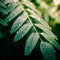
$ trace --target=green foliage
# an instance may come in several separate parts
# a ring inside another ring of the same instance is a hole
[[[28,56],[32,51],[36,45],[39,39],[39,35],[36,33],[32,33],[28,38],[26,42],[25,51],[25,55]]]
[[[12,35],[14,32],[15,34],[14,38],[11,38],[15,40],[13,41],[16,42],[22,39],[23,38],[29,33],[29,34],[26,38],[25,50],[23,51],[25,52],[24,55],[28,56],[36,46],[36,45],[38,41],[41,42],[40,45],[41,52],[45,58],[46,60],[50,60],[51,57],[51,60],[55,60],[55,56],[54,47],[58,49],[59,50],[60,50],[60,46],[57,41],[58,40],[56,36],[55,36],[51,30],[51,28],[45,20],[41,17],[40,13],[36,8],[33,3],[27,0],[27,1],[22,0],[17,2],[15,2],[11,0],[10,2],[10,0],[6,1],[7,0],[3,1],[0,5],[0,11],[2,15],[0,18],[0,24],[3,24],[1,25],[7,26],[7,24],[13,21],[13,23],[11,27],[10,34]],[[4,21],[2,17],[5,16]],[[42,40],[42,37],[46,39],[44,40],[43,38]],[[3,2],[4,4],[5,5],[2,4]],[[32,31],[31,32],[31,33],[28,32]],[[51,53],[52,55],[53,56],[50,55]],[[43,43],[42,41],[43,40]]]
[[[1,19],[0,20],[0,24],[6,26],[7,26],[7,23]]]
[[[43,55],[46,60],[56,60],[55,51],[53,47],[53,46],[46,42],[44,42],[42,41],[40,45],[40,48]]]
[[[15,42],[19,40],[25,36],[28,32],[32,26],[29,25],[31,24],[26,24],[20,28],[17,32],[17,33],[14,38],[14,40]]]

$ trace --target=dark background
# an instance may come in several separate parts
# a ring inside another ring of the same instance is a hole
[[[25,39],[24,38],[19,41],[15,43],[14,44],[13,39],[15,34],[11,35],[9,32],[10,29],[7,29],[11,27],[8,26],[7,28],[3,27],[5,28],[2,28],[4,35],[4,36],[0,41],[0,56],[2,60],[5,59],[11,59],[9,58],[16,59],[22,59],[20,58],[24,59],[22,57],[26,58],[30,57],[28,58],[34,57],[32,58],[37,58],[38,56],[39,60],[44,60],[44,59],[40,51],[39,44],[39,40],[35,48],[32,52],[28,57],[24,56],[24,51],[25,43]],[[56,24],[56,28],[54,29],[55,31],[54,32],[57,36],[59,38],[58,42],[60,45],[60,27],[59,29],[60,25],[60,24]],[[60,51],[59,51],[55,49],[56,50],[56,54],[57,58],[56,56],[57,60],[60,60],[59,57],[60,59]]]

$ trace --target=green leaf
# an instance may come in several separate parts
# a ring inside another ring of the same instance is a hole
[[[22,15],[18,17],[12,26],[10,33],[13,33],[17,31],[21,26],[27,19],[27,16],[24,12]]]
[[[57,37],[51,32],[52,31],[46,28],[46,27],[41,24],[35,24],[35,26],[36,26],[42,30],[44,32],[49,35],[50,35],[50,37],[57,39]]]
[[[30,11],[30,17],[32,17],[34,19],[38,20],[39,22],[40,23],[45,27],[51,30],[51,27],[47,24],[48,23],[44,21],[39,15],[40,14],[38,14],[32,10],[30,9],[26,9],[29,13]],[[44,22],[44,23],[43,24],[43,22]]]
[[[4,4],[0,2],[0,6],[6,8],[6,6]]]
[[[33,9],[31,10],[36,10],[34,5],[32,5],[34,4],[28,1],[22,1],[23,2],[21,3],[29,8]]]
[[[14,2],[14,0],[3,0],[1,3],[4,5],[6,5],[10,3]]]
[[[41,16],[40,13],[36,8],[33,3],[27,0],[28,1],[23,1],[22,4],[26,6],[30,9],[32,10],[30,11],[33,11],[40,16]]]
[[[17,32],[17,33],[14,38],[14,42],[15,42],[19,40],[25,36],[31,28],[32,27],[31,24],[26,24],[22,26]]]
[[[22,12],[22,8],[19,6],[17,7],[15,8],[17,9],[12,10],[12,12],[6,17],[5,21],[8,22],[9,22]]]
[[[6,8],[7,12],[10,12],[18,6],[20,4],[15,3],[11,2],[13,3],[9,3],[9,4]]]
[[[41,42],[40,46],[41,52],[42,54],[45,59],[46,60],[56,60],[55,51],[53,47],[53,46],[46,42]]]
[[[28,38],[26,42],[25,49],[25,55],[28,56],[32,51],[36,45],[39,39],[39,35],[36,33],[32,33]]]
[[[59,50],[60,50],[60,46],[57,42],[51,35],[47,35],[46,33],[41,33],[42,36],[50,43],[56,48]]]
[[[9,13],[4,9],[0,7],[0,12],[4,14],[5,15]]]
[[[1,19],[0,20],[0,24],[6,26],[7,26],[7,23]]]

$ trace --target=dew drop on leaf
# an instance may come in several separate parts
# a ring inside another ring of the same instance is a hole
[[[40,43],[43,44],[43,42]]]
[[[45,33],[42,32],[41,34],[43,35]]]
[[[17,31],[17,33],[18,33],[18,32]]]
[[[21,24],[17,25],[20,26],[20,25]]]

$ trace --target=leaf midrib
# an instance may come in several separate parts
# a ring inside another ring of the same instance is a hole
[[[37,34],[40,36],[40,34],[37,30],[30,18],[28,14],[25,10],[22,4],[22,2],[17,2],[21,5],[22,9],[27,16],[28,19],[32,25]],[[42,40],[41,37],[40,40]]]

